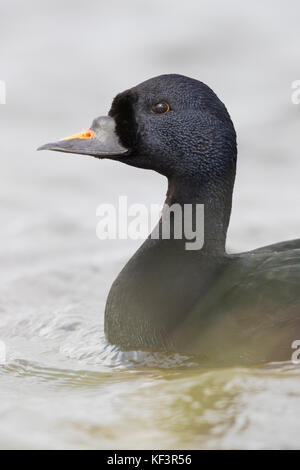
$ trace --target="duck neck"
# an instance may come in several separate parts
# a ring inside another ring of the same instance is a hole
[[[193,215],[193,227],[199,228],[199,224],[195,223],[195,218],[199,212],[197,212],[197,205],[204,205],[204,228],[203,226],[203,217],[201,229],[204,237],[204,243],[202,249],[204,253],[216,254],[220,255],[225,253],[226,236],[231,212],[233,184],[234,184],[234,174],[226,181],[216,182],[209,180],[204,182],[199,175],[174,177],[168,178],[168,189],[165,204],[170,207],[174,204],[180,204],[183,213],[189,205],[189,210]]]

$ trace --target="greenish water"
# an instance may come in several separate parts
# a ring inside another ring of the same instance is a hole
[[[51,349],[48,343],[48,352],[40,351],[44,361],[14,359],[1,369],[1,420],[0,429],[1,447],[36,448],[119,448],[154,449],[173,448],[188,449],[215,448],[219,449],[238,448],[298,448],[299,382],[299,370],[287,364],[273,365],[263,368],[205,370],[198,367],[175,368],[176,359],[171,358],[163,369],[153,365],[140,367],[131,365],[123,358],[118,365],[111,367],[100,364],[88,365],[89,361],[83,360],[58,365],[59,357],[55,368],[47,358]],[[158,357],[148,359],[153,364]],[[112,362],[119,363],[112,354]],[[160,358],[160,365],[164,363],[164,358]]]
[[[99,301],[92,295],[101,279],[101,271],[94,266],[84,267],[77,266],[77,274],[56,271],[36,280],[31,294],[35,301],[31,305],[35,312],[15,301],[8,310],[14,310],[14,315],[1,312],[0,335],[7,345],[7,362],[0,367],[0,446],[4,448],[116,448],[120,449],[207,448],[299,448],[298,438],[300,403],[300,368],[289,363],[273,364],[248,368],[234,368],[204,369],[192,357],[134,352],[124,353],[107,344],[104,338],[101,317],[94,311]],[[75,287],[78,299],[66,304],[66,298]],[[22,282],[11,282],[13,291],[22,294]]]
[[[163,203],[167,183],[159,175],[96,159],[34,151],[38,146],[88,127],[93,118],[107,112],[116,93],[152,76],[174,72],[192,76],[209,84],[226,104],[237,127],[239,147],[238,171],[228,243],[230,250],[245,250],[282,240],[300,237],[299,210],[299,125],[300,107],[291,103],[291,82],[299,78],[299,2],[291,0],[288,9],[283,0],[252,1],[246,4],[239,1],[191,0],[189,7],[178,0],[142,2],[136,0],[103,2],[92,0],[87,5],[78,0],[66,1],[2,0],[0,7],[0,78],[7,84],[7,105],[0,105],[0,196],[1,218],[0,243],[0,338],[7,345],[7,360],[0,368],[0,448],[242,448],[300,448],[300,368],[287,363],[246,368],[204,369],[192,358],[135,353],[125,354],[106,344],[103,334],[103,315],[108,289],[121,268],[141,242],[124,240],[101,241],[96,238],[96,208],[101,203],[116,203],[119,195],[127,195],[130,203]]]

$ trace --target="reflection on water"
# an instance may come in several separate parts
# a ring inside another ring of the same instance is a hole
[[[34,152],[40,144],[71,134],[89,125],[93,118],[106,112],[115,93],[160,73],[176,72],[198,78],[212,86],[229,107],[239,135],[239,164],[233,216],[229,237],[229,248],[246,249],[300,235],[299,219],[296,215],[299,207],[299,108],[290,101],[291,83],[299,77],[299,2],[291,0],[288,9],[282,0],[253,1],[247,4],[237,1],[192,0],[188,7],[178,0],[143,2],[137,0],[102,2],[91,0],[88,7],[78,0],[64,3],[54,0],[42,2],[2,0],[0,8],[0,79],[7,83],[7,104],[0,106],[1,231],[0,236],[0,337],[7,346],[7,362],[0,366],[0,447],[55,448],[299,448],[300,368],[287,363],[248,368],[204,368],[193,358],[184,356],[121,352],[106,343],[103,334],[103,313],[109,286],[125,262],[137,248],[138,243],[122,240],[101,242],[96,237],[96,209],[100,202],[114,203],[120,195],[128,195],[129,202],[162,203],[166,188],[164,179],[158,175],[90,158]]]

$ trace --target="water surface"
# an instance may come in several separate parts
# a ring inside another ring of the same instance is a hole
[[[233,252],[300,236],[299,211],[299,124],[300,108],[290,103],[291,82],[299,78],[299,2],[272,1],[244,3],[237,1],[190,1],[188,6],[177,0],[142,2],[135,0],[85,3],[75,0],[63,2],[3,0],[0,7],[0,79],[7,82],[7,105],[0,105],[1,230],[0,235],[0,338],[7,344],[7,362],[0,366],[0,448],[219,448],[299,448],[300,368],[289,363],[259,365],[251,368],[204,368],[191,357],[124,353],[106,343],[103,333],[103,313],[109,287],[121,268],[138,247],[141,241],[99,241],[96,236],[96,208],[101,202],[115,203],[119,195],[127,195],[132,202],[163,203],[167,183],[160,175],[90,158],[34,151],[39,145],[76,132],[89,126],[93,118],[108,111],[112,97],[118,92],[154,75],[175,72],[195,77],[209,84],[227,104],[237,128],[239,139],[239,163],[228,246]]]

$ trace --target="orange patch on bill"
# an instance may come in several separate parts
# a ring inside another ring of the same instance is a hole
[[[61,141],[75,139],[91,139],[95,137],[95,133],[93,130],[89,129],[88,129],[84,131],[73,135],[65,138],[61,139]]]

